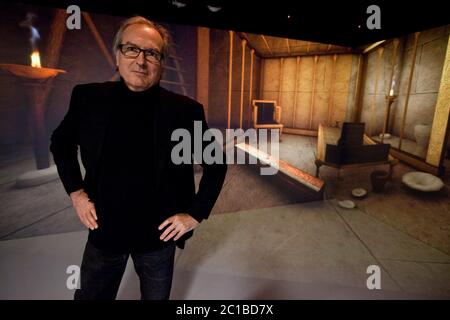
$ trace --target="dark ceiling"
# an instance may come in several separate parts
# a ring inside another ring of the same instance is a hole
[[[247,0],[236,1],[224,0],[158,0],[138,1],[132,0],[112,1],[100,0],[78,1],[52,0],[48,1],[20,1],[27,3],[65,8],[71,4],[78,4],[81,10],[114,15],[127,16],[138,14],[158,21],[192,25],[283,37],[287,38],[312,41],[351,47],[356,47],[391,38],[435,27],[450,24],[450,14],[445,5],[445,1],[428,0],[417,3],[410,1],[381,1],[377,0],[345,1],[310,0],[306,1],[286,0],[259,1]],[[381,29],[370,30],[365,23],[370,15],[366,12],[369,5],[379,5],[381,12]],[[222,8],[214,13],[208,9],[208,5]]]

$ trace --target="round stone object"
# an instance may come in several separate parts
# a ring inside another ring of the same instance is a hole
[[[341,200],[343,201],[339,201],[338,203],[340,207],[348,209],[352,209],[355,208],[355,203],[353,201],[349,200]]]
[[[443,181],[439,178],[431,174],[423,172],[414,171],[407,173],[402,176],[402,182],[410,188],[421,191],[426,192],[432,192],[439,191],[444,185]]]
[[[352,190],[352,196],[354,196],[356,198],[362,198],[366,196],[367,195],[367,191],[363,188],[356,188]]]

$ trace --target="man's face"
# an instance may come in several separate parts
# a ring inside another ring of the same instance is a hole
[[[147,61],[144,56],[144,52],[139,53],[139,56],[135,58],[131,58],[124,56],[119,49],[116,54],[116,62],[119,72],[128,88],[133,91],[143,91],[158,83],[161,77],[162,67],[161,63],[158,63]],[[162,53],[163,44],[163,40],[158,31],[144,24],[136,24],[128,27],[123,32],[121,44],[130,44],[142,49],[154,49]]]

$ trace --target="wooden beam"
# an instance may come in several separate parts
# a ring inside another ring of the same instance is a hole
[[[233,67],[232,69],[233,57],[233,35],[234,35],[233,31],[229,31],[230,40],[229,45],[229,70],[228,75],[229,79],[228,84],[228,100],[227,121],[227,128],[230,129],[231,121],[231,113],[232,93],[232,73]]]
[[[281,58],[280,61],[280,66],[279,83],[278,98],[277,105],[281,105],[282,86],[283,82],[283,74],[284,62],[284,58]]]
[[[251,48],[250,53],[251,53],[250,60],[250,76],[249,93],[248,112],[247,123],[247,127],[251,127],[252,109],[253,89],[253,72],[254,54],[255,50]]]
[[[379,41],[374,43],[365,49],[364,48],[363,54],[365,54],[369,53],[369,52],[374,50],[384,43],[387,40],[381,40],[383,41]]]
[[[273,56],[273,53],[264,35],[261,35],[262,38],[271,56]]]
[[[50,32],[46,46],[45,54],[46,64],[42,67],[54,68],[58,67],[61,51],[62,45],[66,30],[65,22],[66,18],[66,14],[65,10],[56,9],[52,23],[50,27]]]
[[[374,92],[372,100],[370,116],[369,122],[369,126],[370,130],[368,130],[368,133],[371,137],[373,134],[373,130],[375,115],[374,117],[376,111],[375,108],[377,95],[378,93],[378,85],[381,68],[381,61],[384,50],[384,49],[385,48],[381,47],[378,49],[378,53],[376,65],[376,71],[374,88]]]
[[[329,94],[328,114],[327,121],[328,125],[331,125],[331,113],[334,107],[334,93],[336,77],[336,68],[337,56],[336,54],[333,56],[333,60],[331,74],[331,84]]]
[[[107,61],[110,66],[114,69],[116,68],[116,64],[111,56],[111,52],[107,49],[105,44],[98,31],[89,13],[87,12],[82,12],[82,14],[89,28],[103,55]]]
[[[278,170],[304,186],[316,192],[321,192],[325,184],[324,181],[309,174],[293,166],[288,163],[273,156],[245,142],[243,143],[236,144],[236,148],[237,148],[247,153],[251,156],[257,158],[262,163]]]
[[[251,50],[253,49],[258,55],[262,55],[258,51],[252,44],[249,37],[248,36],[245,32],[236,32],[236,33],[239,37],[242,40],[246,40],[248,48]]]
[[[286,44],[289,57],[291,54],[290,46],[289,41],[288,37],[287,39],[286,37]]]
[[[292,126],[294,129],[295,125],[296,116],[297,104],[297,85],[298,81],[299,69],[300,57],[296,57],[296,63],[295,74],[294,93],[294,98],[293,113],[293,117]]]
[[[318,56],[315,56],[314,59],[313,71],[312,88],[310,106],[310,112],[309,125],[309,129],[312,130],[313,111],[314,109],[315,92],[316,88],[316,74],[317,68]]]
[[[426,158],[426,162],[432,165],[438,166],[443,169],[447,146],[448,146],[448,140],[450,108],[450,36],[447,36],[447,48],[445,58],[442,69],[441,78],[433,119],[430,138]]]
[[[315,137],[318,135],[318,131],[317,130],[313,130],[294,128],[284,127],[283,129],[283,133],[296,134],[296,135],[311,136]]]
[[[281,52],[273,53],[269,55],[262,55],[262,57],[271,58],[280,58],[284,57],[285,58],[301,56],[301,57],[306,56],[315,56],[339,54],[349,54],[349,51],[346,49],[334,49],[329,51],[323,50],[322,51],[316,50],[311,50],[307,53],[308,52],[295,52],[291,46],[291,54],[289,55],[285,53]],[[359,53],[358,51],[354,50],[353,49],[350,53],[354,52],[355,53]]]
[[[413,55],[412,59],[412,63],[409,75],[406,93],[405,94],[405,100],[403,112],[402,122],[401,126],[400,131],[399,143],[398,148],[401,149],[404,132],[404,130],[406,122],[406,116],[408,108],[410,92],[411,90],[412,80],[414,72],[415,66],[416,57],[417,53],[419,36],[420,36],[420,32],[417,32],[413,35],[415,36],[414,43]]]
[[[244,97],[244,88],[245,68],[245,56],[246,40],[242,40],[241,43],[242,47],[242,51],[241,70],[241,84],[240,103],[240,121],[239,128],[243,128],[243,117]]]
[[[208,119],[209,101],[209,76],[210,72],[209,67],[210,35],[209,28],[197,27],[197,72],[196,99],[203,105],[206,119]],[[177,70],[175,71],[182,72],[181,70]]]
[[[243,32],[238,32],[238,36],[239,35],[246,40],[249,46],[250,47],[254,49],[248,36],[247,33]]]
[[[355,104],[353,109],[353,113],[350,120],[352,122],[358,122],[360,121],[362,106],[362,90],[365,79],[366,69],[366,59],[364,55],[360,54],[358,56],[358,66],[356,82],[356,86],[354,94],[354,100],[353,100]]]
[[[437,167],[427,163],[421,159],[417,157],[398,149],[394,147],[394,148],[391,147],[389,152],[391,156],[396,158],[402,162],[403,162],[409,165],[422,171],[424,171],[435,175],[439,175],[440,172],[439,167]]]

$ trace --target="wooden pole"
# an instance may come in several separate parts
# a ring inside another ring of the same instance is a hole
[[[277,105],[281,105],[282,88],[283,80],[283,74],[284,62],[284,58],[281,58],[280,61],[280,68],[279,83],[278,98]]]
[[[287,39],[286,37],[286,44],[288,52],[289,57],[291,54],[290,46],[289,41],[288,37]]]
[[[233,67],[232,69],[233,57],[233,31],[229,31],[230,40],[229,45],[229,70],[228,77],[229,75],[228,90],[228,103],[227,124],[227,128],[230,129],[231,121],[231,117],[232,87],[232,73]]]
[[[362,100],[362,90],[365,77],[365,69],[366,62],[365,64],[366,59],[365,56],[360,54],[359,56],[358,54],[358,66],[356,82],[356,86],[354,94],[354,106],[352,115],[350,121],[360,121],[362,104],[361,98]]]
[[[314,106],[315,95],[316,85],[316,73],[317,67],[318,57],[319,56],[315,55],[314,60],[313,71],[312,88],[310,106],[310,111],[309,128],[311,131],[312,127],[313,114]]]
[[[442,71],[436,106],[433,118],[430,139],[426,156],[426,162],[434,166],[438,166],[439,170],[439,174],[443,174],[445,169],[443,165],[446,154],[445,150],[447,149],[450,129],[449,127],[450,113],[450,40],[450,36],[448,36],[445,58]]]
[[[374,94],[372,100],[371,109],[370,122],[370,130],[368,130],[369,134],[373,136],[373,128],[374,124],[373,123],[375,118],[375,110],[376,100],[378,92],[378,84],[380,73],[381,64],[381,60],[384,50],[383,46],[378,49],[377,63],[376,66],[376,72],[374,90]]]
[[[329,97],[328,114],[327,121],[328,125],[330,125],[331,119],[331,113],[333,109],[334,105],[334,94],[336,75],[336,67],[337,57],[336,53],[333,57],[332,69],[331,74],[331,81]]]
[[[209,50],[210,46],[209,37],[209,28],[199,27],[197,29],[197,76],[196,97],[199,102],[204,106],[205,116],[208,117],[209,101]]]
[[[114,69],[116,68],[116,65],[112,59],[110,50],[107,49],[105,44],[98,31],[89,13],[87,12],[82,12],[82,14],[94,38],[103,54],[110,66]]]
[[[297,107],[297,87],[299,72],[299,66],[300,58],[298,55],[296,58],[295,81],[294,86],[294,98],[293,113],[293,117],[292,128],[295,128],[296,113]]]
[[[406,92],[405,96],[405,100],[403,114],[401,127],[398,148],[401,149],[404,132],[405,125],[406,121],[406,116],[409,102],[409,98],[411,89],[413,75],[414,73],[416,57],[417,53],[418,43],[420,32],[416,32],[414,35],[415,37],[414,41],[414,45],[412,61],[411,69],[409,75],[408,83]]]
[[[273,56],[273,53],[264,35],[261,35],[261,37],[263,40],[271,56]]]
[[[54,17],[52,23],[50,27],[50,32],[47,43],[46,47],[45,56],[47,61],[44,67],[52,68],[56,68],[58,67],[61,50],[64,37],[66,30],[66,24],[65,26],[66,18],[66,14],[65,10],[57,9],[56,8]]]
[[[242,51],[241,70],[241,81],[240,110],[240,121],[239,128],[243,128],[243,116],[244,96],[244,87],[245,67],[245,52],[246,40],[242,40],[241,42],[242,46]]]
[[[250,127],[251,125],[252,110],[253,90],[253,73],[254,53],[255,49],[251,49],[250,54],[251,52],[250,67],[250,75],[249,94],[248,112],[248,116],[247,121],[248,122],[247,127]]]

